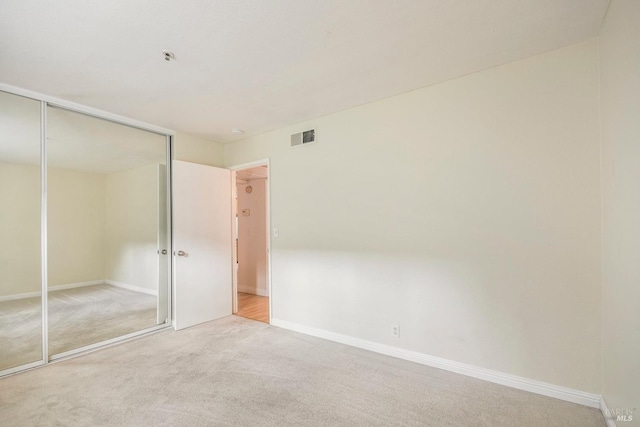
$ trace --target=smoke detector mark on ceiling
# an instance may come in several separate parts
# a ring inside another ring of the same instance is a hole
[[[173,52],[165,50],[162,51],[165,61],[170,61],[175,60],[175,55]]]

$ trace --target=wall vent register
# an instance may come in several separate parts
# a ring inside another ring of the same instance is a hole
[[[291,135],[291,147],[301,146],[307,144],[316,143],[316,129],[311,129],[306,131],[301,132]]]

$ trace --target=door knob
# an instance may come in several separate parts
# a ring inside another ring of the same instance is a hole
[[[178,257],[179,256],[183,256],[182,257],[186,256],[186,252],[185,252],[181,250],[177,252]]]
[[[159,250],[160,254],[165,255],[167,254],[167,250],[165,249],[164,249],[160,251]]]

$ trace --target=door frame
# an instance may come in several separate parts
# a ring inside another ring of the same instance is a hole
[[[237,209],[235,203],[237,196],[236,173],[237,171],[265,165],[267,168],[266,193],[265,197],[266,201],[266,251],[267,261],[266,265],[267,269],[267,283],[269,295],[269,323],[270,325],[273,317],[273,302],[271,256],[271,202],[270,198],[271,188],[271,172],[270,159],[267,158],[259,160],[227,167],[232,173],[231,179],[232,191],[232,202],[233,213],[237,216]],[[235,217],[234,222],[231,245],[233,249],[232,266],[232,314],[238,312],[238,300],[237,296],[238,290],[236,262],[238,256],[235,245],[235,241],[237,237],[237,233],[235,225]]]

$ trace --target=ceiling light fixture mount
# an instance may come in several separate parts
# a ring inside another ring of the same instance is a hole
[[[173,52],[165,50],[162,51],[165,61],[171,61],[175,59],[175,55]]]

